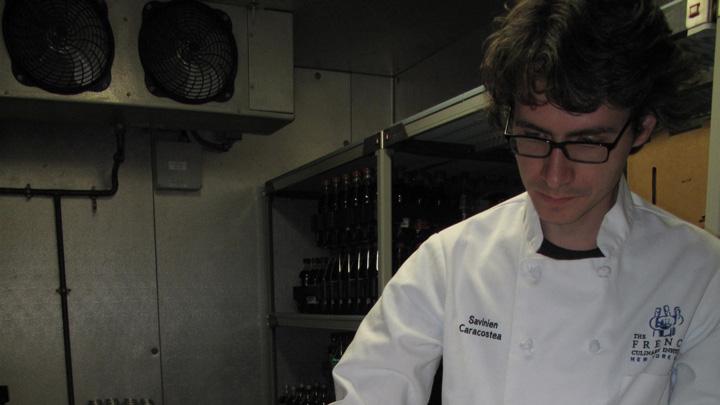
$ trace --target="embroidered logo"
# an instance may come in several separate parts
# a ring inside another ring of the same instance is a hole
[[[661,307],[656,307],[653,315],[649,320],[649,326],[652,331],[652,336],[648,336],[647,332],[638,332],[633,334],[632,344],[630,354],[630,362],[647,362],[652,359],[657,359],[674,360],[679,352],[683,340],[675,337],[677,330],[676,328],[684,323],[684,319],[681,309],[677,306],[672,309],[668,304]]]
[[[679,307],[675,306],[673,313],[671,313],[669,305],[665,305],[662,310],[659,306],[655,310],[655,315],[650,320],[650,326],[653,330],[653,337],[671,337],[675,335],[676,329],[675,327],[683,324],[684,318]]]

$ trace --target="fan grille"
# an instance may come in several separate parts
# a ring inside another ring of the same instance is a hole
[[[99,91],[107,88],[110,82],[110,71],[114,55],[114,39],[107,15],[107,9],[102,1],[94,0],[8,0],[5,7],[3,19],[3,33],[15,76],[22,83],[39,87],[54,93],[73,94],[89,90]]]
[[[226,101],[232,97],[235,76],[237,69],[237,49],[229,17],[224,13],[194,0],[175,0],[167,3],[151,2],[145,6],[139,38],[139,48],[141,61],[145,72],[148,89],[153,93],[160,96],[166,96],[184,103],[202,103],[210,101]]]

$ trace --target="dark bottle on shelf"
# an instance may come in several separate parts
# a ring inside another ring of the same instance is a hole
[[[393,273],[398,270],[401,265],[402,265],[409,255],[414,244],[415,236],[415,231],[411,227],[411,219],[405,216],[399,224],[394,237],[393,254]]]
[[[330,223],[329,213],[331,209],[330,181],[327,178],[322,180],[321,187],[320,198],[318,204],[318,211],[316,225],[317,223],[317,244],[321,247],[327,247],[329,240],[329,221]]]
[[[293,295],[298,307],[298,311],[301,313],[308,313],[308,288],[310,280],[311,268],[310,270],[311,261],[309,258],[305,258],[302,260],[303,264],[301,271],[299,273],[299,286],[294,288],[294,292]]]
[[[283,394],[278,397],[278,403],[281,404],[289,404],[291,397],[290,389],[289,385],[285,384],[284,390]]]
[[[299,274],[300,281],[300,285],[307,288],[310,283],[311,273],[311,259],[309,258],[302,259],[303,264],[302,269]]]
[[[339,177],[335,176],[332,179],[330,193],[330,203],[328,215],[328,241],[327,246],[332,249],[338,246],[339,228],[340,194],[340,181]]]
[[[308,313],[319,313],[320,299],[319,292],[318,269],[321,265],[320,258],[312,258],[310,261],[310,270],[307,279],[306,311]]]
[[[366,296],[365,289],[367,270],[367,243],[359,246],[356,250],[356,258],[355,260],[356,266],[354,288],[354,304],[352,310],[352,314],[363,314],[364,308],[366,304]]]
[[[350,253],[350,248],[346,247],[343,251],[341,255],[342,264],[341,271],[341,290],[342,302],[338,310],[338,314],[346,314],[347,310],[350,305],[349,289],[350,281],[350,263],[349,259]]]
[[[327,281],[327,305],[326,309],[324,313],[331,314],[336,312],[337,304],[337,289],[338,283],[336,267],[337,267],[337,255],[333,255],[329,257],[326,274],[325,276]]]
[[[358,294],[359,298],[358,303],[358,314],[366,314],[370,306],[369,273],[371,267],[372,253],[372,243],[369,242],[364,245],[361,254],[361,258],[362,260],[358,277]]]
[[[331,402],[330,393],[328,388],[326,384],[322,384],[320,388],[320,394],[318,402],[319,405],[329,405]]]
[[[371,169],[366,167],[363,171],[362,187],[360,232],[359,244],[366,245],[361,249],[365,249],[368,244],[377,240],[377,192],[375,178]],[[363,302],[358,302],[359,311],[362,312]]]
[[[436,220],[435,216],[438,212],[435,210],[436,198],[433,192],[432,175],[428,172],[418,174],[416,188],[415,214],[413,226],[414,232],[408,255],[411,254],[432,234]]]
[[[336,254],[335,267],[335,285],[334,293],[335,299],[335,305],[332,312],[334,314],[338,314],[342,313],[345,306],[345,291],[344,287],[345,283],[345,273],[344,269],[345,265],[344,255],[344,251],[340,251]]]
[[[302,383],[298,385],[298,386],[294,393],[291,405],[303,405],[302,401],[303,399],[303,395],[305,391],[305,385]]]
[[[379,257],[376,243],[373,243],[370,248],[369,253],[367,282],[367,298],[364,312],[366,313],[370,310],[377,300],[379,295],[378,281],[379,277]]]
[[[300,402],[298,403],[301,405],[313,405],[312,400],[312,387],[308,385],[307,387],[306,385],[302,393]]]
[[[318,303],[319,301],[318,313],[324,314],[329,313],[330,303],[330,291],[328,268],[329,258],[325,257],[320,259],[317,278],[318,288]]]
[[[361,223],[365,225],[374,225],[376,222],[377,215],[376,211],[377,197],[375,178],[371,168],[367,167],[363,169],[361,202]]]
[[[407,176],[404,167],[398,167],[397,172],[393,178],[392,193],[392,212],[393,228],[394,232],[407,214],[407,183],[406,185]]]
[[[362,212],[362,201],[361,178],[359,170],[354,170],[352,173],[350,203],[350,207],[348,217],[348,224],[355,236],[352,239],[354,243],[358,239],[357,230],[361,225]]]
[[[358,296],[357,292],[358,274],[358,264],[359,266],[358,256],[360,249],[359,245],[349,247],[347,254],[347,263],[346,304],[344,313],[349,314],[356,314],[358,311]]]
[[[338,243],[339,246],[346,246],[350,241],[350,228],[351,207],[350,203],[351,193],[350,176],[346,173],[342,175],[340,208],[339,225],[340,237]]]
[[[412,175],[406,171],[403,167],[398,167],[393,186],[392,220],[393,222],[393,241],[392,264],[393,273],[397,270],[404,261],[407,256],[407,252],[411,243],[412,233],[411,225],[413,221],[411,217],[414,198],[414,191],[411,186],[411,179]]]

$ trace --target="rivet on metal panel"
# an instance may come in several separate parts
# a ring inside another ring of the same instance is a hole
[[[62,289],[64,288],[60,288],[56,289],[56,292],[61,295],[69,295],[69,294],[71,291],[71,289],[66,289],[68,288]]]

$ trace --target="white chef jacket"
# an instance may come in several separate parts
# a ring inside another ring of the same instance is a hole
[[[443,359],[442,404],[479,404],[568,405],[591,404],[636,405],[673,404],[679,405],[720,404],[720,278],[720,242],[711,235],[647,203],[631,192],[622,178],[616,203],[604,218],[596,243],[606,257],[575,260],[555,260],[537,253],[543,238],[538,216],[526,192],[430,237],[404,264],[383,291],[382,297],[361,323],[354,340],[333,372],[339,404],[426,404],[439,360]]]

